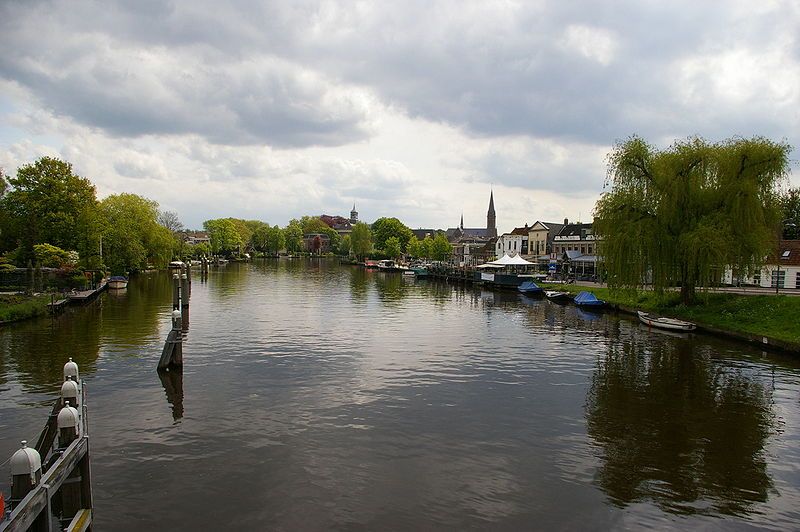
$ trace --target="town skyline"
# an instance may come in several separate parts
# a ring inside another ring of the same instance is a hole
[[[197,228],[207,219],[235,216],[284,225],[288,220],[312,213],[345,215],[354,201],[365,221],[393,215],[411,227],[455,228],[463,212],[466,226],[481,225],[490,188],[496,196],[498,233],[538,220],[589,220],[606,178],[606,157],[616,143],[636,134],[660,148],[695,134],[714,142],[736,136],[762,136],[798,146],[800,102],[798,40],[800,9],[790,1],[753,4],[741,0],[706,6],[686,1],[659,7],[632,1],[609,7],[597,2],[583,5],[475,3],[377,6],[368,4],[311,2],[292,7],[284,4],[175,2],[168,5],[108,3],[100,11],[94,2],[43,2],[0,5],[0,41],[7,52],[0,60],[0,166],[8,174],[46,154],[71,162],[76,173],[94,181],[100,198],[126,191],[142,195],[179,214],[185,226]],[[795,155],[789,186],[800,186]]]

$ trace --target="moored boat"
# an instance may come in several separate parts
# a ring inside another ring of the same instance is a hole
[[[696,325],[694,323],[667,317],[660,317],[641,311],[637,311],[638,316],[640,321],[648,326],[671,330],[686,331],[691,331],[696,329]]]
[[[519,285],[517,288],[518,291],[524,294],[531,296],[543,295],[544,292],[542,288],[537,285],[534,281],[526,281]]]
[[[598,309],[604,307],[606,303],[602,300],[598,299],[593,293],[585,291],[581,291],[573,300],[576,305],[583,308],[594,308]]]
[[[128,281],[127,277],[121,276],[113,276],[108,279],[108,288],[113,289],[122,289],[127,287]]]
[[[568,302],[572,299],[571,295],[567,292],[550,290],[545,291],[545,295],[547,299],[556,302]]]

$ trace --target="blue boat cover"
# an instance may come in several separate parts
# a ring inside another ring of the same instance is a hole
[[[586,291],[582,291],[576,296],[574,300],[575,304],[579,305],[592,306],[602,306],[605,302],[599,299],[592,293]]]
[[[518,290],[521,292],[538,292],[544,290],[538,286],[535,282],[531,281],[527,281],[518,286]]]
[[[109,281],[127,281],[128,279],[123,276],[113,276],[109,278]]]

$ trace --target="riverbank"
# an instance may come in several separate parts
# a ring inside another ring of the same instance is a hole
[[[6,323],[18,321],[47,314],[47,304],[50,303],[50,296],[43,294],[32,296],[19,293],[6,293],[0,295],[0,323]]]
[[[800,328],[797,323],[797,318],[800,314],[800,298],[786,295],[744,295],[729,293],[717,293],[699,294],[697,303],[692,305],[681,304],[677,293],[659,299],[654,292],[612,291],[604,287],[589,287],[577,285],[552,285],[543,284],[543,288],[570,291],[573,295],[585,289],[619,310],[632,313],[641,310],[694,322],[700,327],[715,334],[729,334],[748,341],[771,345],[787,351],[800,352]]]

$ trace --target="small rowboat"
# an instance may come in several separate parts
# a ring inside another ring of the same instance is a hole
[[[637,311],[640,321],[648,326],[671,330],[686,331],[691,331],[696,329],[696,325],[692,323],[676,319],[664,317],[658,317],[641,311]]]
[[[571,295],[567,292],[547,290],[544,295],[550,300],[556,302],[567,302],[571,300]]]

